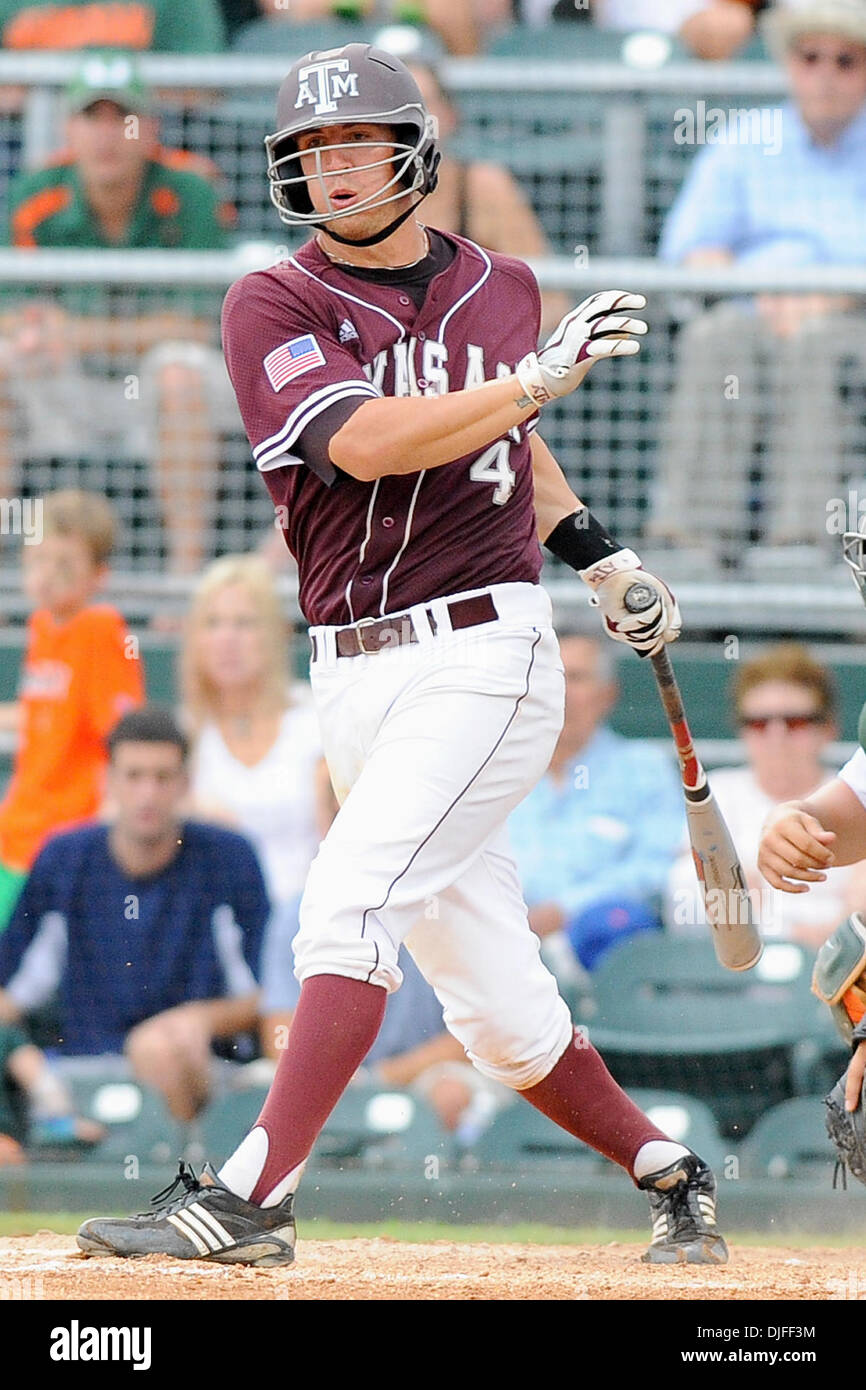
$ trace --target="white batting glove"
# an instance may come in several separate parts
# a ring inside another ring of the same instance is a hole
[[[681,614],[675,597],[662,581],[641,568],[638,556],[632,550],[622,549],[578,573],[593,591],[593,600],[601,609],[606,630],[612,639],[628,644],[642,655],[654,655],[680,635],[682,624]],[[625,595],[634,584],[655,591],[656,599],[650,606],[637,613],[630,612],[625,603]]]
[[[630,317],[627,311],[645,308],[645,296],[616,290],[600,292],[590,296],[564,317],[539,353],[530,353],[515,367],[515,373],[526,395],[539,407],[555,397],[567,395],[579,385],[588,370],[582,364],[595,359],[637,354],[641,344],[625,334],[644,335],[648,326],[644,320]]]

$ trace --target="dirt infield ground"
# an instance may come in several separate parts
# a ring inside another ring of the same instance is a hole
[[[698,1300],[775,1299],[816,1300],[850,1297],[852,1287],[866,1293],[866,1251],[847,1249],[732,1248],[731,1262],[724,1267],[649,1268],[640,1264],[641,1247],[615,1243],[597,1247],[471,1244],[438,1241],[422,1245],[381,1239],[299,1242],[297,1264],[287,1269],[259,1270],[226,1268],[195,1261],[172,1261],[156,1256],[127,1261],[79,1256],[72,1237],[43,1230],[32,1236],[0,1239],[0,1293],[46,1299],[123,1300],[393,1300]]]

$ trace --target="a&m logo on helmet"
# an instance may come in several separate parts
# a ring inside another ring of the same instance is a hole
[[[349,70],[350,64],[348,58],[333,58],[321,60],[303,67],[298,72],[299,91],[294,105],[297,110],[309,105],[313,106],[315,115],[329,114],[338,111],[338,101],[344,97],[358,97],[358,73]]]

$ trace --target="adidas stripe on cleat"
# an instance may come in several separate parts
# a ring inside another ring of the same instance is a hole
[[[125,1218],[97,1218],[84,1222],[77,1235],[78,1247],[87,1255],[108,1255],[136,1257],[157,1253],[183,1259],[201,1259],[227,1264],[246,1264],[264,1267],[291,1264],[294,1258],[295,1230],[292,1193],[274,1208],[261,1208],[233,1194],[219,1180],[211,1165],[205,1164],[201,1180],[181,1161],[173,1183],[154,1198],[155,1210]],[[184,1186],[183,1196],[171,1198],[178,1186]]]
[[[642,1258],[642,1262],[658,1264],[686,1263],[697,1264],[722,1264],[728,1261],[727,1246],[716,1225],[716,1182],[711,1170],[697,1155],[689,1154],[668,1167],[639,1181],[638,1186],[649,1193],[652,1221],[652,1241]]]

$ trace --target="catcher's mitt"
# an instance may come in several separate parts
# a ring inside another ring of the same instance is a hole
[[[865,1078],[857,1110],[850,1112],[845,1109],[845,1075],[844,1073],[825,1100],[826,1111],[825,1118],[828,1135],[837,1153],[837,1172],[840,1165],[844,1184],[846,1168],[860,1181],[866,1184],[866,1110],[864,1106]]]

